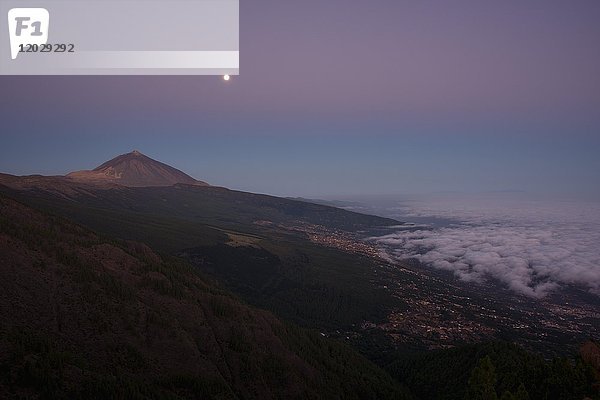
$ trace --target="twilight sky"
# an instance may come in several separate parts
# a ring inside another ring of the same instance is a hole
[[[311,196],[448,191],[528,190],[533,192],[600,194],[600,4],[597,0],[545,1],[376,1],[308,0],[300,2],[245,0],[241,1],[241,75],[226,83],[217,77],[0,77],[0,171],[15,174],[60,174],[77,169],[92,168],[115,155],[136,149],[211,183],[239,189],[285,195]]]

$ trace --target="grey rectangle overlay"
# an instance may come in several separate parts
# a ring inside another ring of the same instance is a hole
[[[0,74],[5,75],[239,75],[239,0],[62,0],[0,0]],[[39,50],[43,44],[46,52],[17,52],[18,44],[37,44]],[[46,18],[36,25],[36,18],[40,9],[45,9]],[[56,45],[68,44],[66,52],[55,52]],[[50,45],[54,46],[52,51],[47,51]]]

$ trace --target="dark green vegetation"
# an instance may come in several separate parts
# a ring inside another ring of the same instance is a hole
[[[354,213],[331,207],[262,195],[233,191],[222,188],[179,185],[173,187],[89,189],[75,196],[38,189],[22,191],[4,190],[12,196],[28,204],[72,219],[98,232],[121,239],[141,241],[166,254],[186,255],[203,271],[208,273],[248,302],[275,312],[281,317],[308,327],[326,330],[347,329],[366,320],[383,320],[392,306],[399,306],[398,301],[381,289],[373,272],[376,264],[369,259],[311,243],[300,229],[305,224],[325,226],[329,229],[341,229],[353,231],[398,223],[393,220]],[[259,257],[251,256],[257,249],[249,246],[234,247],[227,245],[231,234],[251,238],[259,248]]]
[[[227,237],[222,229],[267,235],[269,239],[277,240],[288,237],[299,237],[286,229],[301,223],[324,225],[331,229],[341,229],[350,231],[397,224],[395,220],[356,213],[332,207],[263,195],[234,191],[223,188],[182,185],[167,187],[130,188],[123,187],[79,189],[75,183],[60,183],[68,186],[58,191],[35,187],[24,190],[13,190],[3,185],[0,178],[0,190],[22,201],[69,217],[102,232],[133,240],[142,240],[158,250],[170,252],[201,245],[211,245],[225,241]]]
[[[597,371],[588,363],[577,357],[575,361],[562,358],[548,361],[517,346],[502,341],[483,344],[469,345],[458,348],[402,357],[387,366],[388,371],[401,382],[405,383],[418,398],[432,400],[493,400],[497,399],[564,400],[580,400],[587,397],[599,399]]]
[[[218,278],[227,287],[244,298],[248,302],[273,311],[287,319],[308,327],[327,330],[350,329],[353,324],[366,320],[384,320],[394,301],[385,291],[374,286],[369,279],[368,269],[369,263],[350,254],[305,243],[298,244],[281,242],[276,244],[263,242],[261,248],[247,246],[235,247],[222,244],[214,246],[199,247],[185,250],[182,254],[203,271]]]
[[[94,399],[119,398],[136,399],[217,398],[221,399],[316,398],[346,398],[353,399],[409,398],[387,374],[343,344],[280,321],[271,314],[242,304],[232,296],[208,283],[195,269],[177,259],[163,259],[140,243],[108,240],[57,217],[49,217],[0,195],[0,266],[2,276],[11,278],[0,280],[0,398]]]
[[[310,242],[307,231],[318,225],[352,232],[397,223],[391,220],[357,214],[325,206],[216,188],[179,185],[161,188],[31,188],[15,190],[0,186],[0,190],[24,203],[73,220],[100,233],[93,239],[134,258],[124,275],[119,273],[127,263],[88,269],[78,256],[51,241],[39,250],[37,234],[27,229],[15,236],[28,245],[10,248],[16,261],[20,252],[43,255],[28,262],[36,269],[29,273],[51,283],[37,303],[7,305],[7,313],[27,314],[26,310],[45,310],[47,317],[29,321],[23,329],[15,321],[4,324],[19,328],[3,331],[2,342],[16,358],[4,359],[5,390],[28,392],[21,386],[24,381],[40,392],[39,382],[51,382],[51,394],[90,397],[158,397],[163,396],[265,398],[381,398],[405,395],[399,384],[408,386],[418,400],[477,398],[479,392],[497,398],[578,399],[594,394],[588,367],[559,360],[549,363],[515,346],[500,343],[409,355],[407,349],[395,349],[388,336],[376,329],[360,330],[362,321],[384,322],[390,309],[406,309],[407,305],[382,287],[390,281],[374,272],[378,264],[372,259]],[[363,354],[388,370],[395,380],[339,342],[321,338],[320,331],[357,346]],[[254,306],[267,309],[288,322],[282,323],[270,314],[241,304],[229,291]],[[1,226],[17,228],[20,217],[6,216]],[[122,240],[141,241],[162,253],[162,259],[146,248]],[[72,381],[79,384],[87,392],[75,391]],[[9,287],[3,292],[20,293],[17,287]],[[101,339],[88,343],[99,331]],[[293,324],[317,330],[307,332]],[[77,293],[72,297],[59,297],[65,293]],[[60,233],[54,240],[68,240]],[[58,318],[66,310],[73,314]]]

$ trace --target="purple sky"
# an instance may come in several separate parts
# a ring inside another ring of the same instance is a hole
[[[343,141],[378,136],[383,150],[405,138],[419,144],[410,151],[424,157],[432,152],[451,157],[443,151],[457,141],[465,144],[461,156],[475,151],[488,140],[503,142],[497,147],[507,152],[493,168],[501,172],[503,160],[510,159],[510,144],[519,138],[534,149],[555,143],[559,147],[548,153],[548,171],[563,143],[570,143],[567,162],[576,164],[564,182],[583,174],[582,187],[598,176],[589,169],[596,166],[585,152],[600,141],[600,1],[582,1],[371,1],[351,2],[338,0],[289,2],[283,1],[245,0],[241,2],[241,75],[226,83],[215,77],[0,77],[0,115],[3,122],[0,169],[14,173],[59,172],[70,167],[60,163],[65,156],[55,153],[41,156],[48,142],[71,144],[73,136],[88,136],[93,145],[82,142],[78,150],[90,160],[100,160],[134,145],[144,151],[143,135],[146,131],[154,135],[148,146],[156,158],[168,158],[177,152],[172,142],[194,142],[200,149],[224,136],[248,136],[268,144],[254,150],[269,163],[272,151],[295,151],[285,143],[273,147],[265,137],[289,137],[289,141],[332,134]],[[333,144],[326,150],[348,168],[362,168],[353,152],[343,153]],[[374,172],[388,168],[394,157],[381,161],[374,155],[368,159]],[[215,173],[214,179],[252,190],[246,178],[237,182]],[[39,146],[36,159],[28,159],[23,146]],[[306,183],[306,192],[317,191],[330,184],[323,180],[313,187]],[[509,174],[501,180],[503,186],[528,186],[520,181],[513,185]],[[264,188],[257,179],[255,187],[275,192],[288,190],[276,186]],[[116,144],[112,147],[98,137],[110,137]],[[188,168],[201,169],[191,161],[183,161]],[[294,168],[310,161],[310,152]],[[377,188],[383,188],[392,177],[385,177]],[[159,148],[172,148],[172,153],[160,154]],[[521,150],[523,163],[530,152]],[[510,143],[501,141],[506,135],[512,138]],[[282,166],[281,173],[293,173]],[[548,186],[555,181],[547,175]]]

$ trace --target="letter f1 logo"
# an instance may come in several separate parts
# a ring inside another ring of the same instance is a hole
[[[47,9],[43,8],[13,8],[8,11],[8,24],[10,36],[11,58],[16,59],[21,49],[21,45],[41,45],[46,44],[48,39],[49,19],[49,13]]]

